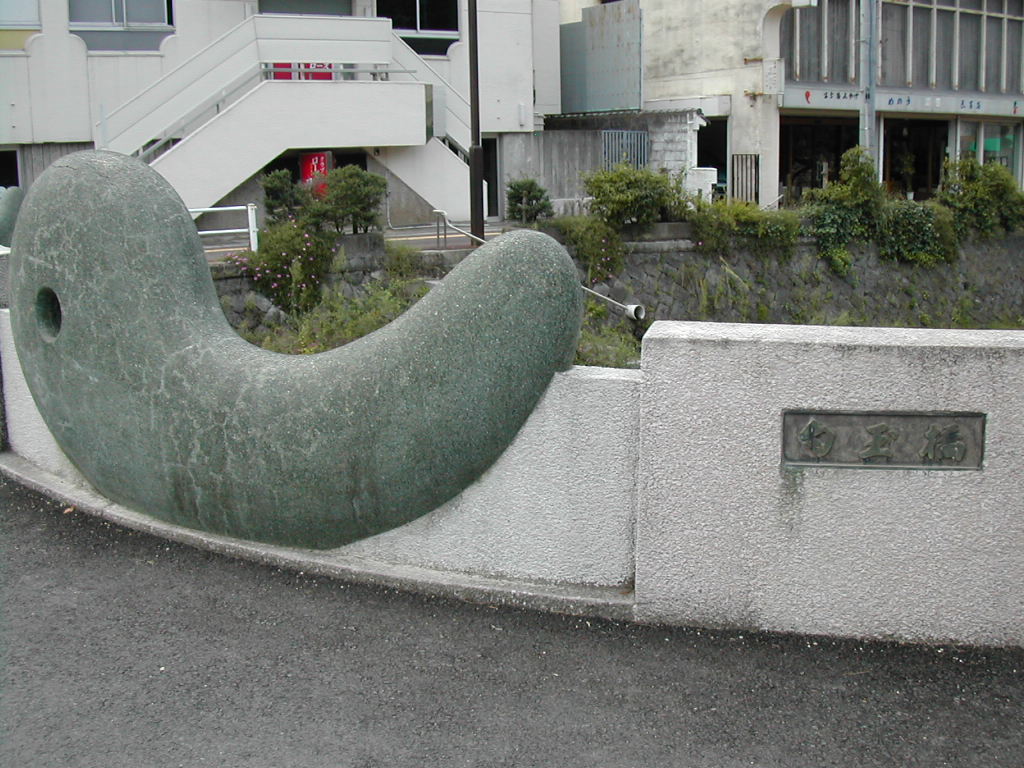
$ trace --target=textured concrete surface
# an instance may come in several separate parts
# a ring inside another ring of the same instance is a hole
[[[632,618],[632,591],[627,587],[603,587],[522,580],[440,570],[379,560],[372,557],[346,554],[344,550],[316,550],[293,548],[236,539],[167,523],[116,504],[92,490],[64,480],[43,470],[12,453],[0,453],[0,473],[16,482],[56,500],[64,506],[114,524],[200,549],[265,565],[349,582],[389,587],[431,595],[450,597],[472,602],[482,602],[576,615],[625,620]]]
[[[278,356],[247,344],[230,329],[218,304],[194,226],[175,192],[151,168],[112,153],[80,153],[57,161],[35,183],[20,212],[11,265],[11,324],[30,390],[58,444],[95,488],[114,501],[174,523],[250,539],[317,548],[335,547],[400,525],[437,507],[473,482],[503,452],[540,398],[553,373],[570,365],[583,304],[571,260],[555,242],[537,233],[514,233],[480,248],[415,307],[387,327],[346,347],[314,356]]]
[[[408,583],[415,589],[423,582],[459,581],[459,573],[510,579],[502,588],[516,592],[525,588],[515,580],[584,585],[620,585],[633,580],[632,532],[635,521],[635,469],[640,377],[637,371],[576,367],[556,375],[535,410],[500,459],[463,493],[422,518],[397,529],[323,554],[332,562],[361,572],[382,574],[398,567],[426,569]],[[100,516],[207,547],[203,537],[182,539],[157,520],[133,513],[94,493],[53,439],[28,392],[10,333],[9,311],[0,310],[0,362],[7,382],[5,408],[11,419],[11,456],[0,458],[0,471],[12,471],[22,481],[51,493],[57,490],[69,503],[92,506]],[[227,540],[213,548],[259,559],[266,550]],[[314,565],[308,550],[282,550],[284,561],[309,569]]]
[[[456,498],[423,517],[400,528],[351,544],[339,551],[345,554],[457,572],[466,572],[567,583],[606,585],[624,584],[632,580],[640,372],[576,366],[569,371],[556,374],[541,401],[509,448],[483,476]]]
[[[10,246],[18,213],[24,197],[24,191],[19,187],[11,187],[7,188],[0,188],[0,246]]]
[[[679,323],[655,323],[644,339],[636,569],[636,616],[643,621],[721,625],[813,633],[1024,645],[1024,504],[1020,493],[1024,468],[1024,333],[987,331],[941,331]],[[780,463],[781,415],[784,409],[891,411],[978,411],[988,414],[984,469],[960,472],[818,468],[782,469]]]
[[[0,765],[30,768],[170,768],[204,766],[223,768],[450,768],[454,766],[564,768],[1019,768],[1024,747],[1024,651],[925,647],[637,626],[464,604],[331,581],[232,560],[108,524],[0,480],[0,601],[4,618],[0,626]]]

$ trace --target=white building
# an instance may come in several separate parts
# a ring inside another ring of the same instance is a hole
[[[640,68],[635,105],[639,112],[699,109],[710,124],[700,130],[697,164],[717,166],[732,195],[768,205],[836,176],[840,154],[861,140],[860,115],[866,92],[877,117],[874,121],[880,176],[892,189],[927,196],[937,186],[943,157],[975,156],[982,162],[1001,162],[1022,180],[1021,131],[1024,102],[1024,0],[618,0],[637,5],[642,21]],[[584,20],[600,0],[561,0],[563,25]],[[874,85],[861,74],[869,36],[874,39]],[[871,2],[876,7],[877,25],[874,35],[861,33]]]
[[[93,146],[141,156],[172,183],[189,207],[200,208],[252,193],[253,178],[267,167],[298,167],[301,152],[326,152],[328,161],[357,162],[389,178],[390,215],[423,221],[431,208],[443,208],[456,218],[469,218],[468,167],[463,157],[470,144],[466,0],[0,0],[0,185],[29,185],[47,164],[64,153]],[[490,212],[497,213],[500,146],[503,138],[540,127],[542,114],[560,111],[558,67],[558,0],[479,0],[481,119]]]

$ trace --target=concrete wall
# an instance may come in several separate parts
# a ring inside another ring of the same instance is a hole
[[[621,0],[615,3],[583,9],[581,21],[561,26],[562,55],[562,76],[563,108],[566,113],[634,109],[640,109],[642,102],[642,73],[641,16],[639,0]]]
[[[630,582],[633,572],[632,533],[634,522],[636,444],[640,378],[638,372],[599,368],[577,367],[555,377],[534,413],[501,458],[476,484],[430,514],[399,529],[344,547],[344,553],[409,565],[514,578],[592,585],[618,585]]]
[[[1024,334],[1017,332],[942,331],[673,323],[654,324],[644,340],[636,568],[636,617],[642,621],[735,626],[810,633],[1015,644],[1024,643],[1024,506],[1020,491],[1024,468]],[[781,413],[785,409],[860,411],[979,411],[988,415],[984,464],[980,471],[878,470],[815,467],[783,468],[780,464]]]
[[[374,155],[377,161],[433,205],[447,212],[452,220],[465,221],[470,217],[469,182],[469,166],[435,137],[422,146],[412,147],[381,147],[380,155]],[[486,200],[486,184],[484,198]]]
[[[436,219],[432,212],[435,208],[404,181],[370,154],[367,158],[367,170],[384,177],[387,182],[387,195],[382,212],[382,218],[386,226],[391,227],[434,223]]]
[[[644,95],[646,108],[680,108],[700,105],[708,116],[729,116],[729,154],[755,154],[760,156],[760,179],[759,200],[762,205],[772,204],[778,194],[779,103],[776,95],[765,92],[763,60],[779,57],[779,22],[790,3],[776,0],[723,0],[709,4],[698,0],[642,0],[644,45]]]
[[[406,526],[335,551],[340,554],[464,573],[539,581],[597,585],[621,585],[632,581],[632,530],[634,523],[634,484],[640,377],[636,372],[597,368],[575,368],[557,375],[514,442],[476,484],[430,514]],[[10,330],[10,310],[0,310],[0,356],[10,449],[39,467],[87,490],[88,484],[56,444],[42,420],[24,382]]]
[[[584,194],[581,178],[582,173],[603,168],[602,140],[599,131],[575,130],[560,130],[523,134],[505,135],[499,145],[502,184],[501,197],[504,198],[504,187],[511,181],[525,177],[534,178],[546,188],[552,200],[581,198]]]

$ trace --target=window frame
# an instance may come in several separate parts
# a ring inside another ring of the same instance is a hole
[[[174,29],[173,10],[173,0],[163,0],[162,4],[164,21],[146,22],[128,21],[128,11],[131,0],[109,0],[111,21],[77,21],[71,18],[71,0],[68,0],[69,18],[69,29],[74,30],[114,31],[125,30],[141,30],[150,31]],[[121,20],[117,19],[119,9]]]
[[[3,12],[0,12],[0,29],[7,30],[37,30],[41,28],[41,24],[39,0],[21,0],[24,7],[34,10],[33,18],[9,19],[5,17]]]

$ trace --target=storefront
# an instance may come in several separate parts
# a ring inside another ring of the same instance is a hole
[[[925,199],[940,185],[943,160],[973,157],[982,163],[998,162],[1009,168],[1019,183],[1024,180],[1021,152],[1024,87],[1024,0],[882,0],[878,5],[876,88],[873,95],[880,176],[891,191]],[[819,0],[814,7],[791,8],[780,25],[780,44],[785,70],[785,90],[780,102],[780,183],[788,198],[798,197],[803,190],[834,179],[842,152],[858,143],[858,129],[865,88],[860,78],[863,0]]]
[[[911,193],[915,199],[929,199],[940,184],[944,159],[974,158],[980,163],[997,162],[1007,167],[1021,184],[1024,179],[1021,151],[1024,99],[996,95],[979,97],[910,90],[893,91],[879,90],[875,101],[878,123],[880,177],[892,193]],[[786,201],[797,201],[808,188],[820,187],[837,178],[840,155],[857,144],[862,93],[858,90],[789,83],[785,91],[780,112],[780,181]]]

